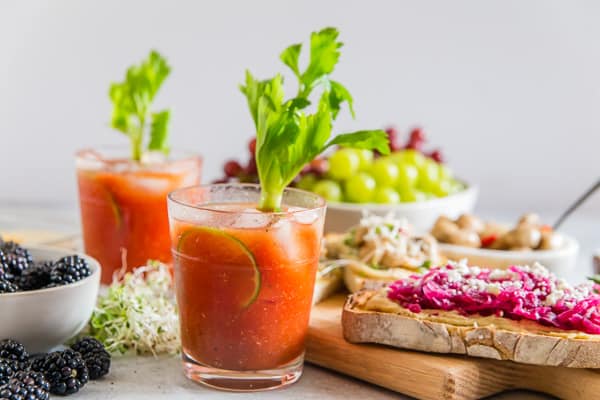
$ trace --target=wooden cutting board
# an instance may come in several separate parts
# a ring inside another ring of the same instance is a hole
[[[542,392],[564,399],[600,399],[600,370],[578,369],[559,367],[544,367],[470,357],[440,355],[402,350],[380,345],[360,344],[350,344],[342,338],[341,312],[345,296],[339,294],[315,306],[312,312],[307,345],[306,359],[311,363],[349,375],[419,399],[428,400],[460,400],[477,399],[511,389],[527,389]]]

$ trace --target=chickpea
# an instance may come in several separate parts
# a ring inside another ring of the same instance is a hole
[[[554,234],[552,231],[542,231],[540,243],[538,249],[541,250],[548,250],[555,249],[561,247],[563,242],[563,238],[559,235]]]
[[[527,225],[532,226],[537,226],[541,225],[541,221],[539,215],[538,215],[534,213],[529,213],[522,215],[519,220],[517,226]]]
[[[485,225],[483,221],[479,218],[469,214],[462,214],[456,221],[456,223],[460,228],[480,233],[484,228]]]
[[[538,228],[527,225],[519,225],[518,227],[508,232],[503,238],[504,243],[508,249],[521,249],[525,248],[530,249],[536,249],[540,244],[542,235],[540,230]]]

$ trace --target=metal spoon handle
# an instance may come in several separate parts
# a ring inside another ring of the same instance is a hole
[[[570,206],[557,220],[554,224],[553,227],[554,230],[557,230],[567,217],[571,214],[589,198],[594,192],[600,188],[600,177],[594,185],[593,185]]]

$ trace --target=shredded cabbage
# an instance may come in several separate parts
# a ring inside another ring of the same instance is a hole
[[[140,267],[129,273],[125,274],[123,278],[114,282],[108,289],[107,294],[99,296],[96,308],[89,323],[89,334],[102,342],[109,352],[115,353],[154,354],[177,354],[180,350],[180,344],[179,325],[177,307],[172,289],[172,278],[168,267],[158,262],[150,262],[147,266]]]
[[[570,287],[564,280],[558,279],[539,264],[532,267],[511,266],[506,270],[492,270],[469,267],[463,262],[434,268],[422,276],[415,275],[395,282],[388,289],[388,298],[396,302],[413,312],[418,313],[423,309],[453,310],[463,315],[478,314],[484,316],[494,315],[515,320],[525,319],[535,321],[541,324],[567,330],[576,330],[591,334],[600,334],[600,295],[594,292],[594,286],[588,283]]]

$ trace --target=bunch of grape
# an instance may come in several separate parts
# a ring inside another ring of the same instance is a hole
[[[326,170],[316,173],[310,170],[304,172],[295,185],[299,188],[312,191],[333,202],[375,203],[392,204],[403,202],[415,202],[437,197],[443,197],[464,189],[463,184],[454,178],[451,170],[442,163],[442,153],[438,150],[428,153],[422,152],[426,137],[420,128],[413,129],[406,144],[401,146],[396,129],[390,127],[387,132],[392,152],[389,156],[382,156],[369,150],[361,150],[346,148],[340,148],[325,160],[328,164]]]
[[[374,151],[345,148],[340,148],[328,157],[317,158],[304,168],[292,185],[301,189],[312,191],[333,202],[374,203],[394,204],[402,202],[415,202],[437,197],[443,197],[465,189],[463,184],[454,178],[451,170],[444,165],[441,151],[437,150],[427,153],[422,150],[426,140],[423,131],[419,128],[413,128],[405,145],[401,144],[397,130],[393,127],[386,130],[390,143],[391,155],[383,156]],[[224,165],[225,177],[213,183],[239,182],[246,183],[258,183],[255,155],[256,139],[252,139],[247,146],[251,157],[245,166],[236,160],[229,160]]]
[[[256,138],[252,138],[248,144],[248,149],[250,156],[249,160],[244,167],[238,160],[228,160],[224,165],[223,170],[225,175],[223,178],[213,181],[213,183],[227,183],[231,182],[252,183],[258,183],[258,175],[255,156],[256,144]]]

